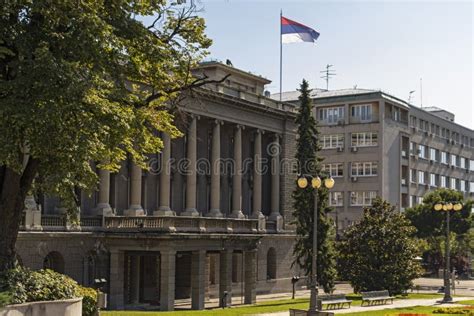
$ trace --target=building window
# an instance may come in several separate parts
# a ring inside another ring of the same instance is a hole
[[[430,186],[435,187],[436,185],[436,174],[432,173],[430,173]]]
[[[343,163],[333,163],[331,164],[324,164],[323,166],[323,170],[327,172],[333,177],[342,177],[343,175]]]
[[[474,193],[474,182],[471,181],[469,184],[469,189],[471,193]]]
[[[343,192],[332,192],[331,190],[330,194],[329,205],[332,206],[343,206]]]
[[[445,188],[447,188],[447,180],[446,176],[440,176],[440,187]]]
[[[411,169],[410,172],[410,182],[412,183],[416,183],[416,171],[415,169]]]
[[[419,144],[418,150],[418,154],[419,158],[426,159],[426,147],[423,145]]]
[[[425,179],[425,172],[423,171],[418,171],[418,183],[422,184],[426,184]]]
[[[335,149],[340,147],[344,147],[344,135],[342,134],[331,134],[327,135],[322,135],[321,139],[321,143],[322,149]]]
[[[351,136],[351,146],[354,147],[362,147],[377,146],[378,144],[378,134],[374,132],[363,132],[359,133],[352,133]]]
[[[409,203],[409,207],[414,207],[416,205],[417,201],[417,196],[412,195],[411,197],[410,195]]]
[[[410,125],[411,127],[415,127],[416,129],[416,121],[417,121],[416,117],[412,116],[410,116]]]
[[[466,158],[462,157],[460,157],[460,168],[465,169],[466,169]]]
[[[372,106],[371,104],[367,104],[365,105],[353,105],[351,109],[351,116],[357,118],[361,121],[366,121],[364,122],[372,121]]]
[[[452,190],[456,189],[457,179],[455,178],[451,178],[450,181],[450,189],[454,189]]]
[[[446,164],[448,164],[448,158],[449,156],[447,152],[441,152],[441,163]]]
[[[423,202],[423,197],[417,197],[417,202],[418,204],[422,204]]]
[[[438,150],[434,148],[430,148],[430,160],[437,161],[438,161]]]
[[[336,124],[340,121],[344,121],[344,107],[333,107],[329,108],[325,108],[319,109],[319,120],[326,123],[331,124]]]
[[[462,180],[460,180],[460,191],[462,192],[466,192],[466,181]]]
[[[378,163],[376,162],[352,162],[351,165],[351,175],[354,176],[375,176],[377,175],[377,171]]]
[[[451,166],[457,166],[457,156],[453,154],[451,154]]]
[[[367,206],[372,205],[372,201],[376,198],[377,191],[357,191],[355,192],[351,192],[351,206]]]
[[[275,248],[272,247],[268,249],[267,256],[267,280],[277,279],[276,278],[277,260],[276,256],[276,252]]]
[[[474,160],[470,160],[469,163],[469,169],[470,171],[474,171]]]

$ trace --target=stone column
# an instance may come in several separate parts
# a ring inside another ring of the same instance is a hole
[[[275,221],[276,223],[277,230],[281,230],[283,227],[282,217],[280,213],[280,153],[281,149],[279,141],[280,136],[278,134],[274,134],[274,138],[273,142],[270,147],[271,163],[271,209],[270,220]]]
[[[242,211],[242,132],[243,126],[237,125],[234,132],[234,167],[232,194],[232,211],[229,216],[233,218],[243,218],[245,217]]]
[[[232,298],[232,257],[233,251],[228,249],[220,252],[219,272],[219,306],[223,308],[223,302],[222,298],[224,297],[224,293],[227,293],[226,300],[226,306],[229,307],[231,306]]]
[[[130,275],[130,285],[129,283],[130,290],[130,300],[131,304],[137,304],[139,303],[140,295],[140,265],[141,257],[138,255],[130,255],[130,267],[129,271]]]
[[[26,230],[42,230],[41,221],[41,211],[36,203],[34,196],[30,194],[28,194],[25,199],[24,203],[25,209],[24,208],[25,216],[25,221],[24,225]]]
[[[170,180],[171,172],[171,140],[169,134],[162,132],[163,149],[161,155],[161,170],[159,178],[159,201],[160,205],[157,211],[155,211],[153,215],[158,216],[172,216],[176,214],[170,209],[170,192],[171,184]]]
[[[110,205],[110,171],[103,169],[99,169],[99,182],[98,203],[96,209],[96,214],[103,216],[109,216],[113,215],[113,211]]]
[[[110,288],[109,299],[109,304],[112,309],[123,310],[124,306],[124,256],[124,251],[115,250],[110,250],[110,277],[109,284]]]
[[[160,251],[161,270],[160,273],[160,311],[170,311],[174,310],[175,292],[175,281],[176,259],[176,251],[167,249]]]
[[[251,218],[259,220],[258,230],[265,230],[265,216],[261,213],[262,205],[262,160],[262,138],[263,130],[257,129],[255,133],[254,146],[254,159],[253,182],[253,195],[252,211]]]
[[[191,286],[192,308],[194,310],[203,310],[205,306],[205,295],[206,275],[205,271],[206,263],[206,250],[200,250],[192,252],[191,271]]]
[[[212,139],[211,162],[211,175],[210,210],[208,214],[209,217],[222,217],[223,215],[220,210],[220,171],[221,146],[220,127],[223,121],[215,120],[213,130]]]
[[[197,177],[196,173],[197,151],[197,117],[194,115],[192,115],[190,125],[188,130],[187,139],[187,152],[188,166],[186,184],[186,200],[185,211],[180,215],[185,216],[199,216],[199,213],[196,208]]]
[[[244,260],[245,264],[244,277],[244,304],[256,304],[256,257],[257,249],[244,252]]]
[[[124,210],[124,216],[144,216],[145,213],[141,205],[142,185],[142,169],[132,161],[131,166],[130,187],[130,195],[129,208],[126,210]]]

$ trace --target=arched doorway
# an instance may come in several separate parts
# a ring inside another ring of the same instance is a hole
[[[56,251],[51,251],[45,258],[43,262],[43,268],[45,269],[49,269],[63,274],[64,272],[64,261],[63,257],[60,253]]]

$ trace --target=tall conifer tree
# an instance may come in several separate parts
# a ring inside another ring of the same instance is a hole
[[[298,173],[302,175],[306,175],[314,177],[318,176],[323,177],[321,165],[322,158],[318,157],[318,153],[320,149],[318,142],[318,137],[319,133],[316,120],[311,114],[313,107],[310,97],[310,89],[307,81],[303,80],[299,90],[301,92],[299,99],[300,106],[296,121],[298,125],[298,134],[296,158],[298,163]],[[297,239],[293,250],[294,258],[293,265],[298,265],[309,277],[312,267],[312,252],[314,209],[314,190],[309,184],[306,188],[302,189],[297,186],[293,192],[294,206],[294,215],[296,227]],[[318,215],[317,238],[318,242],[317,265],[317,276],[318,284],[323,287],[325,292],[331,292],[334,287],[334,283],[336,275],[335,262],[334,239],[333,221],[326,214],[332,210],[328,205],[328,189],[321,187],[318,191]]]

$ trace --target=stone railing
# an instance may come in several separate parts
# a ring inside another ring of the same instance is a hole
[[[67,224],[67,220],[65,215],[54,215],[42,214],[41,217],[41,227],[43,227],[43,230],[54,230],[62,230],[66,228]]]
[[[38,225],[30,225],[27,216],[26,223],[20,228],[23,230],[62,231],[103,231],[124,232],[147,231],[170,233],[206,233],[241,234],[248,234],[261,233],[265,229],[259,229],[259,220],[255,219],[243,219],[221,218],[173,216],[111,216],[107,217],[97,216],[81,217],[79,226],[69,223],[65,215],[39,214]]]
[[[258,233],[258,220],[248,219],[209,218],[201,217],[180,217],[182,216],[170,217],[140,216],[133,217],[123,216],[104,217],[104,228],[108,231],[158,231],[172,233],[188,232],[201,233]]]

